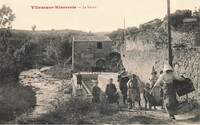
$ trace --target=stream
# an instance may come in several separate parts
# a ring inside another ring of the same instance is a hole
[[[53,78],[52,77],[52,76],[44,74],[42,71],[43,67],[42,69],[33,69],[21,72],[20,77],[20,83],[25,86],[31,86],[36,93],[36,107],[28,112],[27,112],[20,116],[15,119],[18,119],[23,117],[30,118],[35,118],[47,113],[50,111],[54,110],[54,106],[51,104],[55,104],[55,102],[59,100],[63,101],[64,100],[68,100],[71,96],[71,94],[66,94],[66,86],[70,85],[68,80],[61,80]],[[51,67],[45,67],[47,69]]]

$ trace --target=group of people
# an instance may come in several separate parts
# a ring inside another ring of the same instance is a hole
[[[106,86],[105,93],[107,97],[106,100],[108,103],[118,103],[118,96],[117,89],[115,85],[114,83],[113,85],[113,79],[111,78],[110,77],[109,82]],[[100,98],[99,98],[101,91],[101,90],[98,86],[98,81],[94,81],[94,86],[92,88],[92,93],[93,97],[92,102],[97,103],[101,102],[100,101]]]
[[[141,99],[140,94],[140,90],[143,90],[143,95],[145,103],[145,110],[147,109],[147,105],[149,102],[149,108],[150,110],[153,105],[156,110],[156,106],[160,105],[163,109],[164,107],[166,111],[169,115],[169,119],[175,120],[175,116],[177,113],[178,105],[178,101],[177,101],[175,89],[173,85],[173,80],[176,79],[182,79],[182,77],[179,77],[175,75],[174,76],[173,69],[169,64],[165,64],[163,69],[160,73],[159,77],[157,77],[157,72],[155,71],[152,72],[152,77],[148,80],[150,80],[150,83],[146,82],[144,88],[139,88],[141,87],[140,85],[141,81],[138,76],[134,74],[130,75],[129,76],[127,72],[124,68],[122,71],[118,76],[119,87],[123,98],[123,102],[124,104],[128,103],[128,108],[136,108],[135,106],[135,102],[138,102],[138,106],[140,110],[141,108],[141,103],[140,105]],[[114,83],[112,78],[110,78],[107,85],[106,86],[105,92],[107,99],[106,97],[107,102],[112,103],[116,103],[118,104],[119,95],[117,91],[117,89]],[[97,103],[101,102],[100,101],[100,96],[101,90],[98,86],[98,81],[94,81],[94,85],[92,88],[92,93],[93,97],[92,102]],[[80,72],[77,75],[77,83],[80,88],[82,83],[81,84],[82,78]]]
[[[159,77],[157,77],[157,73],[156,71],[152,72],[152,76],[150,79],[150,83],[152,84],[146,83],[145,82],[145,86],[143,89],[143,94],[145,102],[145,110],[147,107],[147,103],[149,103],[149,108],[151,108],[151,106],[154,106],[155,110],[157,105],[155,103],[159,104],[159,100],[155,96],[159,96],[161,106],[164,107],[169,116],[170,119],[175,120],[175,115],[177,114],[178,104],[178,103],[175,90],[173,86],[173,81],[176,77],[176,79],[181,79],[181,77],[178,77],[174,75],[172,67],[168,64],[166,64],[163,69],[160,73]],[[139,109],[141,109],[141,107],[140,100],[141,102],[140,92],[141,88],[140,87],[140,83],[141,81],[137,75],[133,74],[128,76],[124,68],[123,70],[118,76],[119,87],[123,97],[123,103],[126,104],[126,100],[128,104],[128,108],[135,108],[135,102],[138,102]],[[117,90],[112,78],[110,78],[105,90],[105,94],[107,95],[107,101],[111,103],[119,103],[118,100],[119,96],[117,92]],[[100,102],[99,96],[101,91],[99,87],[98,88],[98,83],[96,80],[95,84],[92,89],[93,100],[91,101],[96,102]],[[158,89],[161,91],[156,91],[156,89]]]
[[[155,109],[157,108],[155,106],[160,105],[165,108],[166,112],[169,114],[169,118],[173,120],[175,120],[175,116],[178,112],[178,101],[177,101],[175,89],[173,85],[173,81],[174,79],[185,80],[181,77],[176,76],[173,72],[173,68],[168,64],[165,64],[163,69],[160,73],[159,77],[157,77],[157,72],[155,71],[152,72],[152,77],[148,80],[150,80],[151,84],[147,83],[145,83],[145,87],[143,89],[143,94],[145,102],[145,110],[147,107],[147,102],[149,103],[149,107],[151,110],[151,106],[154,106]],[[127,76],[122,73],[126,71],[123,71],[119,77],[121,79],[119,80],[121,93],[123,94],[123,102],[125,103],[126,98],[128,103],[129,103],[128,108],[131,108],[135,101],[138,101],[139,105],[139,108],[141,108],[140,101],[141,100],[140,95],[139,88],[139,84],[140,78],[133,74],[130,78],[130,80],[125,80]],[[126,96],[126,92],[127,90],[127,95]],[[127,89],[126,88],[127,85]]]
[[[133,108],[131,107],[134,106],[135,101],[138,101],[139,107],[141,108],[140,100],[141,100],[140,96],[139,83],[139,77],[137,77],[134,73],[130,78],[125,74],[127,74],[125,70],[123,70],[123,71],[118,77],[119,87],[123,96],[123,101],[124,105],[127,99],[129,105],[128,106],[129,108]],[[112,103],[116,103],[118,104],[119,95],[117,91],[117,89],[114,83],[112,78],[110,78],[107,85],[106,84],[105,93],[107,97],[107,99],[106,97],[107,102]],[[96,103],[100,102],[99,97],[101,91],[99,87],[98,86],[98,81],[96,81],[95,80],[94,85],[92,88],[92,93],[93,97],[92,102],[96,102]]]
[[[141,102],[140,91],[140,81],[139,77],[134,74],[133,74],[129,76],[128,76],[126,71],[125,70],[124,68],[121,73],[118,76],[119,87],[123,97],[123,103],[125,104],[127,99],[128,105],[129,110],[131,108],[135,108],[135,103],[137,100],[139,107],[139,109],[141,109],[141,105],[140,100]]]

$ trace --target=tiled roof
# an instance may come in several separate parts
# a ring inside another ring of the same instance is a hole
[[[105,41],[111,41],[111,39],[107,36],[103,36],[97,35],[99,36],[75,36],[73,37],[73,41],[92,41],[90,42],[95,41],[102,41],[100,42]]]

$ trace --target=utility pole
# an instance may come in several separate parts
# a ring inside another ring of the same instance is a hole
[[[124,49],[123,52],[124,50],[123,57],[125,57],[126,48],[125,37],[126,33],[125,28],[125,16],[124,18],[124,23],[123,36],[123,45],[124,43],[123,47],[124,45]]]
[[[168,62],[172,67],[172,60],[173,62],[172,55],[171,40],[171,30],[170,15],[170,0],[167,0],[167,25],[168,39]]]

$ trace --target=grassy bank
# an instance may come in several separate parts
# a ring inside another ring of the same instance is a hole
[[[99,104],[91,103],[80,98],[72,98],[68,101],[60,101],[60,100],[54,103],[55,110],[38,118],[30,119],[23,119],[19,120],[19,124],[88,124],[92,123],[92,120],[99,118],[97,117],[107,116],[111,116],[119,111],[119,106],[118,108],[117,104],[110,104],[103,102]]]
[[[69,66],[65,66],[64,64],[59,64],[61,65],[56,65],[51,68],[51,69],[44,71],[44,73],[50,75],[54,78],[65,80],[69,80],[70,78],[70,74],[69,76],[70,70]]]
[[[29,109],[34,107],[36,103],[36,99],[35,94],[36,94],[32,89],[31,87],[27,86],[16,85],[12,85],[8,84],[9,85],[4,85],[0,87],[0,123],[4,123],[4,122],[12,120],[17,116],[21,114]]]

